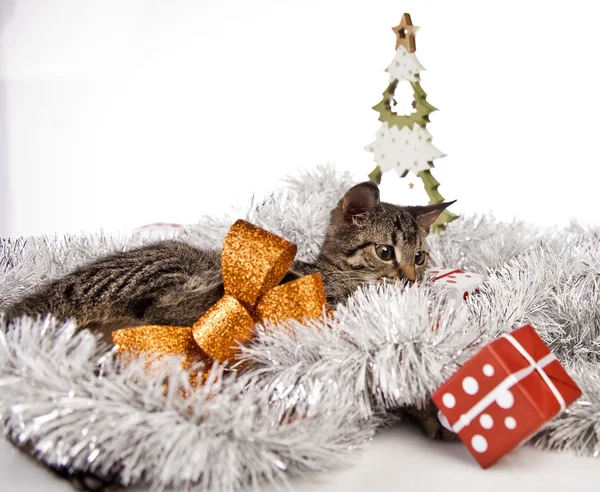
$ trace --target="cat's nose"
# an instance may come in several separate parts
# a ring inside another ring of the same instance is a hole
[[[416,273],[415,267],[412,265],[402,265],[401,268],[401,272],[403,277],[411,281],[415,281],[417,276]]]

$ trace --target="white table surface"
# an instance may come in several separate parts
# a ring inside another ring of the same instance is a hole
[[[546,492],[558,491],[597,490],[600,486],[600,459],[576,457],[568,453],[546,452],[527,447],[523,447],[505,458],[488,470],[481,470],[462,444],[429,441],[411,426],[402,424],[392,428],[382,430],[364,452],[356,454],[349,462],[347,467],[328,474],[316,474],[312,477],[292,480],[293,490],[299,492],[316,490],[325,492],[382,491],[436,491],[443,492],[490,491],[507,492],[540,490]],[[74,490],[68,483],[58,478],[4,441],[0,439],[0,491],[23,491],[64,492]]]

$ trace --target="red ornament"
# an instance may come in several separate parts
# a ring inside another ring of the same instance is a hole
[[[485,278],[483,275],[464,271],[460,269],[443,268],[443,269],[436,268],[428,271],[435,276],[430,281],[449,289],[454,292],[454,297],[458,300],[466,300],[469,295],[475,293],[479,293],[478,287],[482,284]]]
[[[489,344],[482,349],[432,395],[432,399],[445,418],[483,468],[487,468],[533,435],[545,423],[563,411],[582,394],[580,390],[539,336],[531,325],[526,325]]]

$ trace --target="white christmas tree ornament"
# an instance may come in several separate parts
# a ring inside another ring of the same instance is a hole
[[[415,124],[412,129],[408,127],[399,128],[393,125],[390,127],[385,121],[377,133],[376,140],[365,148],[372,153],[377,164],[382,172],[394,169],[402,178],[410,171],[416,175],[422,171],[429,170],[432,166],[431,161],[445,155],[431,143],[432,136],[425,128]]]
[[[412,82],[417,82],[419,79],[419,74],[424,68],[420,63],[415,54],[407,51],[401,44],[397,50],[394,58],[386,70],[390,75],[390,80],[406,80]]]
[[[411,171],[422,180],[430,204],[444,203],[444,198],[438,190],[439,183],[431,173],[433,166],[433,160],[445,156],[431,143],[432,137],[425,128],[429,121],[429,115],[437,109],[427,101],[427,95],[420,83],[420,73],[424,68],[415,55],[416,45],[415,36],[419,28],[413,25],[410,15],[406,12],[402,17],[400,23],[392,29],[396,37],[395,54],[386,70],[390,76],[390,81],[379,103],[372,108],[378,113],[382,125],[376,136],[376,140],[364,148],[372,153],[376,166],[369,175],[370,179],[377,184],[381,183],[383,173],[393,169],[403,178]],[[448,210],[444,210],[433,226],[434,231],[440,231],[446,224],[458,217]],[[406,84],[410,84],[412,91],[412,101],[409,106],[401,100]],[[410,183],[408,188],[412,189],[414,185]]]

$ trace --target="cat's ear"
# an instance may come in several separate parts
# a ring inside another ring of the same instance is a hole
[[[420,206],[406,207],[406,210],[414,216],[420,226],[426,230],[429,230],[430,228],[442,212],[451,205],[457,201],[455,199],[454,201],[424,206]]]
[[[349,189],[339,203],[338,206],[346,220],[351,221],[357,219],[364,218],[378,206],[380,202],[380,196],[378,187],[375,183],[368,181],[359,184]]]

